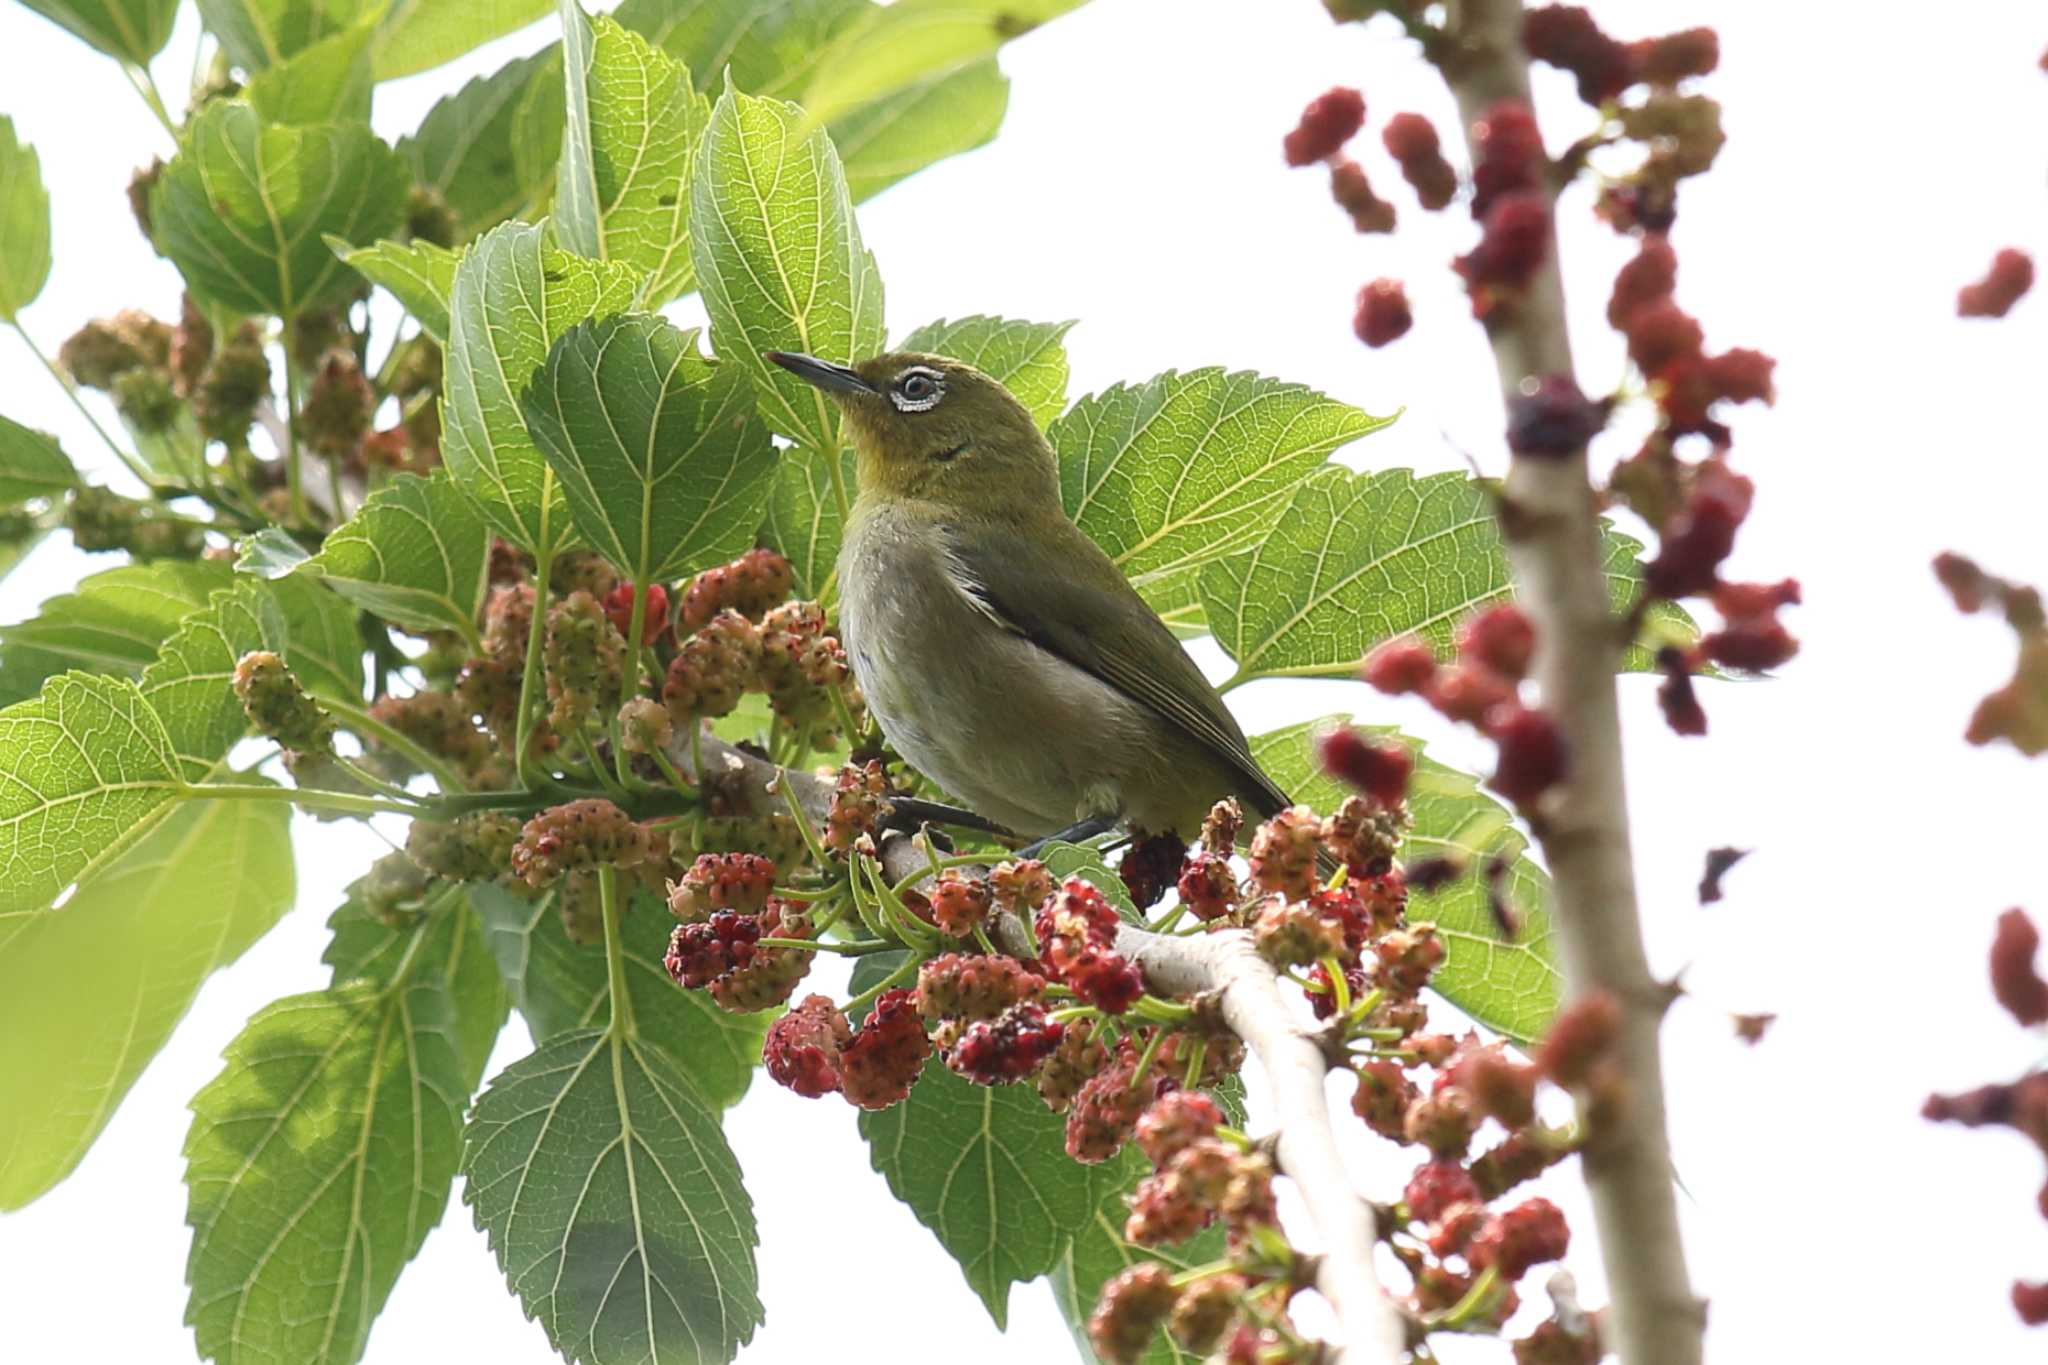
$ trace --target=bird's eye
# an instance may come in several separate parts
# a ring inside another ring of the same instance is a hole
[[[944,377],[929,368],[918,367],[908,370],[899,377],[889,393],[897,410],[904,412],[921,412],[934,407],[944,396]]]

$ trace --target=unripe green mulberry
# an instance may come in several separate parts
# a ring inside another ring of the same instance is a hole
[[[335,723],[306,692],[278,655],[269,651],[253,651],[242,656],[234,671],[233,686],[254,729],[293,751],[318,754],[331,751]]]
[[[543,662],[547,692],[552,704],[548,718],[550,726],[560,734],[572,734],[586,723],[594,710],[616,708],[622,683],[625,646],[597,599],[587,592],[576,591],[549,608],[545,625]]]
[[[378,398],[351,350],[336,349],[328,351],[321,359],[298,415],[297,436],[313,452],[332,459],[343,459],[353,454],[368,428]]]
[[[494,878],[509,871],[511,852],[521,833],[520,822],[510,813],[486,810],[466,814],[448,822],[415,820],[408,833],[407,852],[420,865],[437,876],[456,881],[480,881]]]
[[[135,367],[115,377],[111,389],[116,408],[131,427],[145,434],[159,434],[169,429],[176,420],[183,406],[173,388],[168,370],[154,367]]]
[[[164,368],[168,362],[172,329],[166,324],[141,310],[127,309],[110,318],[91,321],[61,344],[57,360],[81,387],[110,391],[116,378],[134,368]]]
[[[271,396],[271,369],[261,333],[254,323],[243,322],[212,357],[191,396],[192,412],[203,435],[235,447],[243,446],[259,403]]]

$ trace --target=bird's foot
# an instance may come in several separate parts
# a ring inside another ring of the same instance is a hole
[[[906,834],[914,834],[924,826],[951,826],[991,835],[1000,839],[1013,840],[1021,837],[1006,827],[964,808],[912,797],[895,797],[890,799],[890,810],[881,820],[881,828],[899,830]]]

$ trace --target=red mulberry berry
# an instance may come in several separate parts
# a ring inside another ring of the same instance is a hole
[[[1536,382],[1531,390],[1516,393],[1509,401],[1506,439],[1510,451],[1519,456],[1562,458],[1578,453],[1605,427],[1609,412],[1607,405],[1587,398],[1569,375],[1549,375]]]
[[[1645,375],[1654,379],[1670,370],[1679,361],[1699,356],[1703,342],[1703,333],[1699,323],[1668,297],[1637,308],[1627,318],[1624,327],[1630,356]]]
[[[1393,204],[1379,198],[1372,188],[1364,169],[1355,161],[1346,158],[1334,162],[1331,169],[1331,192],[1334,200],[1352,220],[1355,230],[1361,233],[1391,233],[1396,226],[1397,216]]]
[[[2030,1026],[2048,1022],[2048,982],[2044,982],[2034,964],[2039,941],[2038,931],[2023,910],[2015,908],[2006,911],[1999,918],[1990,957],[1990,974],[1994,997],[2023,1025]]]
[[[1110,1063],[1110,1052],[1097,1037],[1092,1021],[1082,1018],[1067,1024],[1056,1050],[1040,1067],[1033,1081],[1041,1097],[1054,1113],[1066,1113],[1083,1086]]]
[[[804,1097],[818,1097],[841,1090],[841,1050],[853,1034],[844,1014],[830,998],[813,993],[771,1025],[764,1040],[763,1056],[766,1069],[774,1080]]]
[[[1616,98],[1638,80],[1637,63],[1630,47],[1606,35],[1583,7],[1564,5],[1546,5],[1530,8],[1523,17],[1523,45],[1529,57],[1574,75],[1581,101],[1596,107]]]
[[[1015,1005],[993,1020],[983,1019],[968,1025],[944,1059],[954,1072],[980,1085],[993,1085],[1019,1081],[1032,1073],[1057,1047],[1064,1032],[1062,1024],[1048,1021],[1040,1005],[1025,1003]]]
[[[1325,964],[1318,962],[1308,971],[1308,980],[1304,990],[1314,1017],[1320,1021],[1334,1017],[1337,1009],[1337,999],[1332,978]],[[1351,1000],[1355,1001],[1367,990],[1367,978],[1362,968],[1344,967],[1343,974]]]
[[[1403,112],[1389,120],[1381,136],[1388,152],[1399,165],[1403,176],[1415,191],[1422,206],[1431,211],[1441,210],[1450,203],[1457,190],[1457,173],[1441,153],[1439,137],[1433,126],[1423,115]]]
[[[1305,902],[1288,900],[1274,895],[1265,902],[1252,924],[1253,939],[1259,953],[1269,962],[1281,967],[1304,966],[1344,951],[1343,931],[1319,915]]]
[[[528,820],[510,854],[511,871],[533,888],[545,888],[565,871],[609,865],[636,869],[653,854],[653,841],[646,828],[632,821],[623,810],[605,798],[584,798],[541,811]]]
[[[673,932],[663,966],[678,984],[690,989],[705,988],[722,975],[753,960],[757,941],[761,936],[761,921],[755,917],[721,910],[702,922],[678,925]]]
[[[1608,320],[1617,330],[1628,331],[1630,317],[1646,306],[1670,300],[1675,290],[1677,264],[1675,253],[1662,233],[1643,236],[1636,255],[1617,272],[1607,309]]]
[[[1177,883],[1178,898],[1198,920],[1212,921],[1231,913],[1239,902],[1239,890],[1236,876],[1227,856],[1205,850],[1191,853],[1183,865]]]
[[[735,1013],[753,1013],[785,1002],[807,974],[815,957],[815,950],[777,946],[756,946],[750,939],[748,956],[735,955],[732,966],[707,984],[711,998],[722,1008]],[[759,927],[755,937],[810,938],[810,923],[794,903],[773,899],[758,920],[748,920]],[[713,914],[712,924],[731,912]]]
[[[1540,192],[1519,190],[1501,195],[1490,207],[1484,219],[1481,240],[1471,251],[1454,259],[1453,268],[1464,281],[1473,298],[1475,316],[1485,316],[1495,295],[1520,293],[1549,256],[1550,208]]]
[[[1644,40],[1630,45],[1630,52],[1639,68],[1641,79],[1651,85],[1671,87],[1688,78],[1708,75],[1718,67],[1719,44],[1717,31],[1707,27],[1695,27],[1660,37]]]
[[[992,906],[993,898],[989,883],[983,879],[964,876],[956,870],[948,869],[938,878],[927,894],[934,922],[942,931],[956,938],[968,937],[984,922]]]
[[[1509,1130],[1527,1126],[1535,1117],[1534,1100],[1538,1073],[1534,1068],[1511,1061],[1496,1047],[1485,1047],[1467,1054],[1448,1072],[1447,1081],[1470,1094],[1479,1113],[1492,1118]]]
[[[878,996],[868,1016],[854,1036],[842,1046],[843,1092],[849,1101],[862,1109],[875,1110],[890,1107],[907,1097],[932,1049],[923,1029],[911,990],[893,989]]]
[[[1178,1297],[1169,1268],[1157,1262],[1141,1262],[1118,1273],[1104,1288],[1088,1323],[1088,1334],[1097,1355],[1109,1365],[1133,1365],[1147,1350],[1154,1335],[1171,1312]]]
[[[1352,1102],[1353,1111],[1375,1132],[1398,1143],[1408,1142],[1404,1120],[1408,1109],[1418,1098],[1417,1088],[1404,1071],[1394,1062],[1381,1060],[1364,1063],[1356,1072],[1357,1085]]]
[[[1419,1221],[1429,1223],[1437,1222],[1451,1206],[1463,1202],[1478,1202],[1480,1193],[1469,1172],[1459,1162],[1439,1159],[1428,1162],[1417,1168],[1407,1184],[1404,1199],[1412,1216]]]
[[[2011,1300],[2015,1310],[2023,1323],[2032,1326],[2048,1324],[2048,1282],[2032,1283],[2016,1280],[2011,1288]]]
[[[702,572],[693,579],[683,596],[680,613],[684,629],[697,630],[728,608],[757,621],[794,589],[794,571],[788,559],[770,549],[758,548],[729,563]]]
[[[1465,621],[1457,635],[1460,655],[1509,678],[1520,680],[1526,676],[1534,655],[1536,642],[1534,626],[1518,606],[1506,604],[1484,610]]]
[[[705,920],[716,910],[729,910],[752,914],[764,910],[777,873],[773,862],[756,854],[734,852],[701,854],[683,876],[669,887],[669,907],[676,918],[687,923]]]
[[[653,643],[668,627],[669,602],[667,588],[656,582],[645,589],[642,613],[641,640],[642,645]],[[604,610],[610,622],[622,638],[626,637],[631,627],[634,594],[631,583],[621,583],[604,597]]]
[[[1732,551],[1737,530],[1750,511],[1753,481],[1730,471],[1722,460],[1712,459],[1701,464],[1685,506],[1665,524],[1658,555],[1645,566],[1645,587],[1655,595],[1672,599],[1709,592],[1717,584],[1720,565]]]
[[[1156,904],[1174,884],[1187,851],[1187,844],[1175,834],[1169,831],[1137,838],[1126,851],[1118,867],[1119,874],[1135,905],[1142,911]]]
[[[1320,820],[1304,805],[1283,810],[1262,823],[1254,837],[1248,863],[1253,879],[1261,888],[1294,900],[1305,897],[1316,885],[1316,856],[1320,843]]]
[[[1494,1266],[1505,1280],[1517,1280],[1535,1264],[1562,1259],[1569,1247],[1569,1230],[1561,1211],[1547,1199],[1530,1199],[1489,1222],[1472,1240],[1465,1254],[1475,1271]]]
[[[1294,167],[1305,166],[1332,156],[1359,130],[1364,121],[1365,107],[1362,95],[1355,89],[1336,87],[1315,99],[1303,110],[1298,126],[1283,139],[1283,149],[1287,165]]]
[[[1461,1159],[1468,1149],[1478,1122],[1469,1098],[1460,1090],[1450,1087],[1422,1097],[1410,1106],[1405,1116],[1404,1132],[1408,1141],[1421,1144],[1441,1159]]]
[[[1576,1087],[1588,1079],[1617,1043],[1622,1020],[1619,1006],[1612,996],[1602,992],[1589,995],[1565,1008],[1553,1022],[1537,1053],[1538,1070],[1555,1083],[1566,1088]]]
[[[1682,736],[1699,736],[1707,733],[1708,721],[1695,689],[1691,670],[1684,651],[1672,646],[1663,646],[1657,653],[1656,660],[1663,677],[1656,694],[1661,711],[1673,732]]]
[[[1471,130],[1476,151],[1473,173],[1474,195],[1471,208],[1474,219],[1485,223],[1498,200],[1507,195],[1539,189],[1546,162],[1540,131],[1528,106],[1517,100],[1503,100],[1489,108]]]
[[[995,904],[1007,913],[1025,916],[1032,915],[1055,890],[1055,882],[1043,862],[1033,859],[1003,861],[990,872],[989,881]]]
[[[1426,985],[1430,975],[1445,958],[1445,946],[1430,925],[1409,927],[1384,936],[1374,945],[1377,965],[1377,984],[1397,997],[1412,998]]]
[[[1045,980],[1016,959],[1007,957],[947,953],[928,960],[920,966],[916,991],[919,1012],[926,1020],[937,1021],[942,1019],[985,1020],[997,1017],[1013,1006],[1040,998]]]
[[[1389,344],[1409,332],[1414,320],[1403,282],[1383,276],[1360,288],[1355,305],[1353,327],[1355,335],[1369,347],[1378,348]]]
[[[1399,742],[1372,742],[1351,727],[1343,727],[1326,734],[1319,743],[1319,758],[1325,770],[1362,791],[1383,805],[1392,806],[1402,801],[1414,769],[1413,754]]]
[[[1987,274],[1980,280],[1959,290],[1957,310],[1960,317],[2003,317],[2017,301],[2029,291],[2034,279],[2034,266],[2030,256],[2016,249],[2008,248],[1998,252]]]
[[[1235,798],[1225,798],[1214,804],[1204,820],[1201,837],[1202,845],[1207,851],[1228,857],[1234,850],[1243,824],[1242,808]]]
[[[1421,691],[1436,674],[1438,665],[1435,655],[1427,643],[1414,636],[1402,636],[1384,642],[1366,656],[1361,673],[1363,680],[1380,691],[1392,695],[1402,695]]]
[[[1563,779],[1568,769],[1568,753],[1564,737],[1554,718],[1548,712],[1513,704],[1490,711],[1485,720],[1485,730],[1498,746],[1498,761],[1489,785],[1519,806],[1529,804]]]
[[[1210,1137],[1223,1122],[1223,1113],[1210,1096],[1198,1091],[1180,1090],[1164,1095],[1152,1103],[1139,1118],[1134,1131],[1135,1141],[1156,1169],[1163,1167],[1183,1149],[1198,1139]]]

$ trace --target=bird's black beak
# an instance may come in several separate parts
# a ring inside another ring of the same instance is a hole
[[[770,351],[764,353],[764,358],[811,384],[829,392],[854,393],[870,395],[879,391],[850,367],[825,361],[805,354]]]

